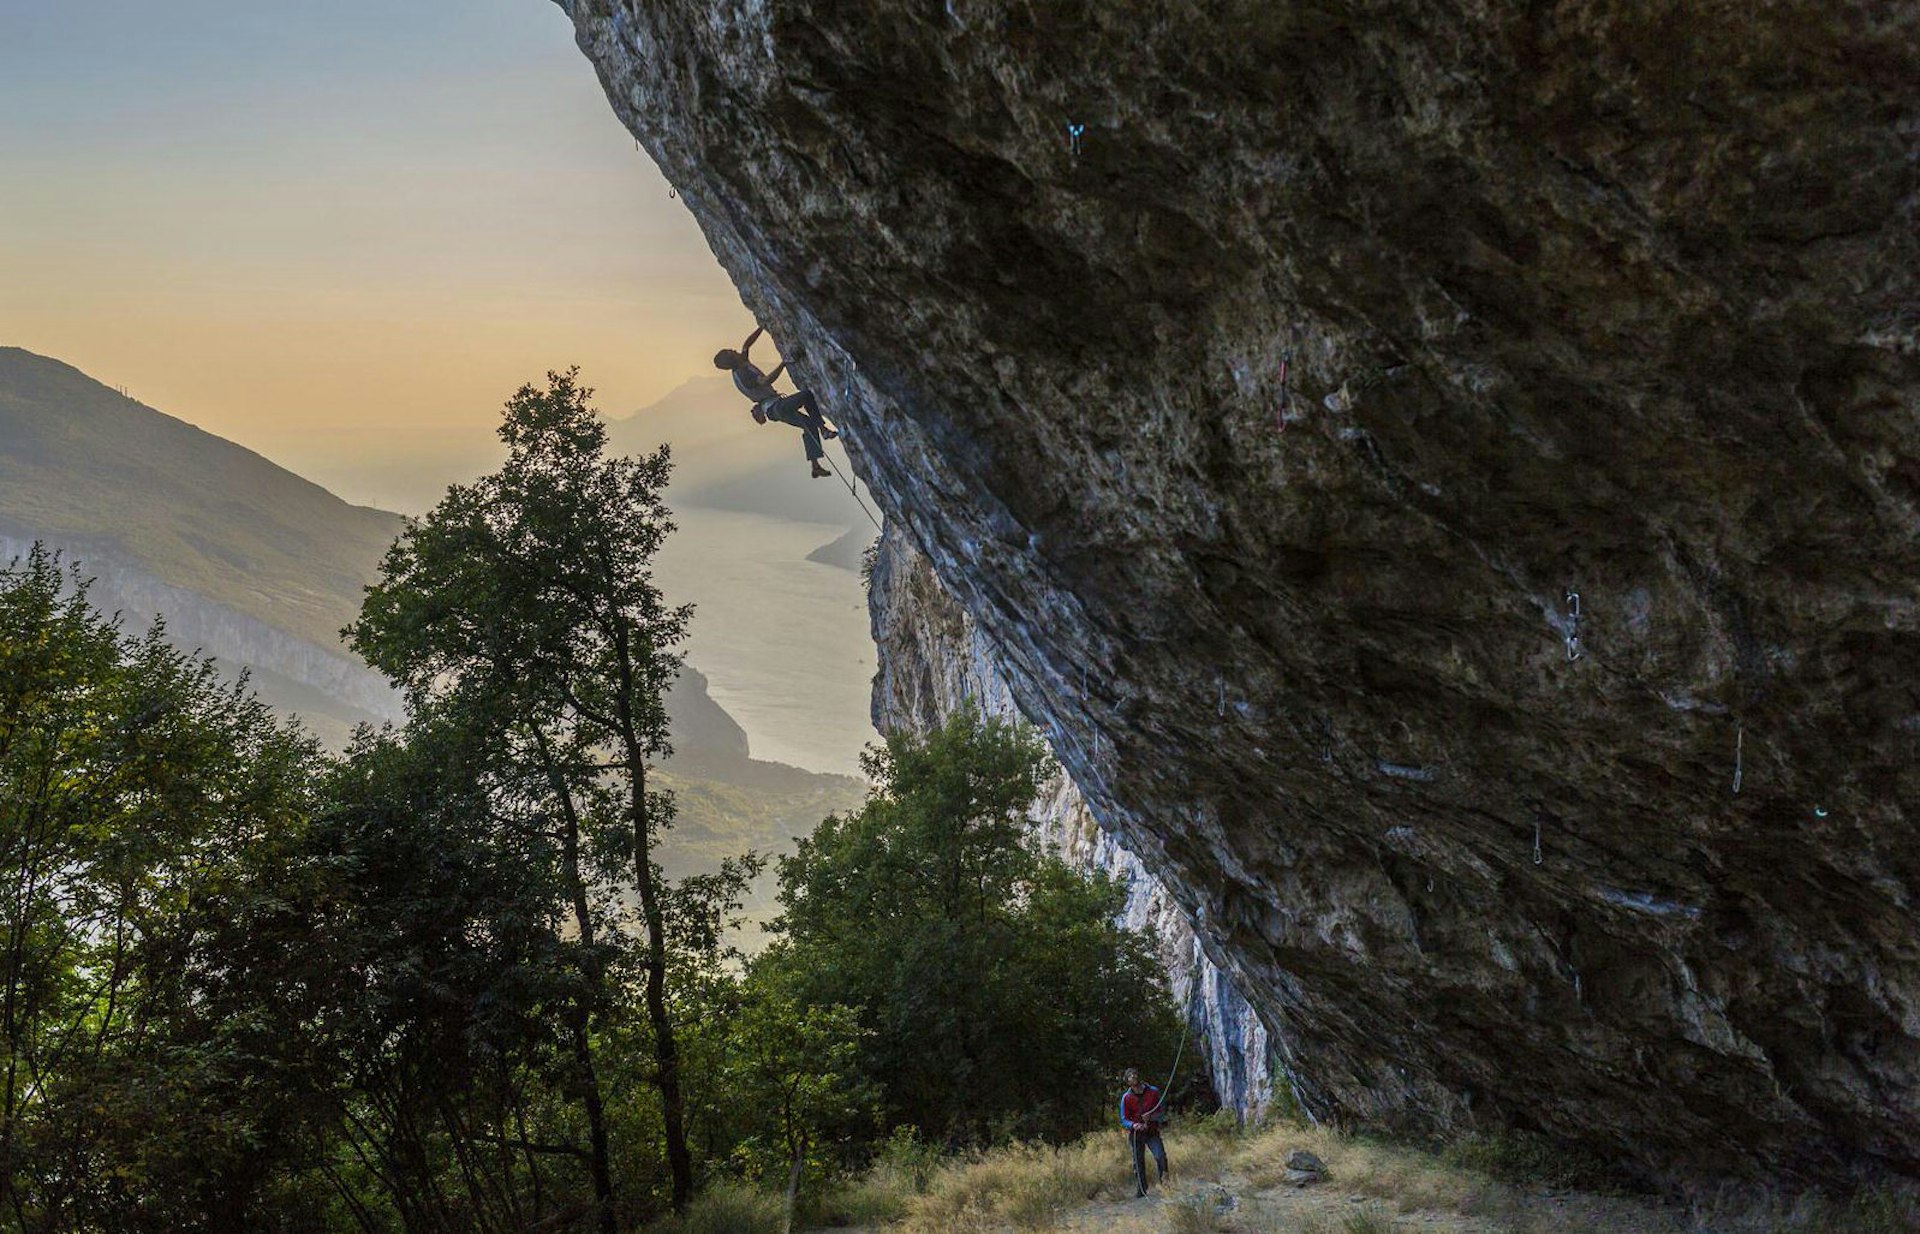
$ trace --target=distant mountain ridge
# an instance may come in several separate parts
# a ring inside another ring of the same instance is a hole
[[[337,647],[338,631],[358,613],[362,587],[372,579],[385,548],[401,531],[401,516],[352,504],[245,448],[123,396],[65,363],[8,346],[0,353],[0,530],[48,539],[83,557],[129,565],[323,647]]]
[[[276,709],[301,716],[322,740],[338,748],[355,725],[398,717],[398,694],[340,644],[339,631],[354,618],[383,553],[404,525],[399,515],[352,505],[250,450],[130,399],[63,362],[8,346],[0,350],[0,560],[21,556],[35,541],[57,549],[92,579],[94,604],[140,630],[159,615],[175,644],[213,656],[225,670],[249,672],[257,692]]]

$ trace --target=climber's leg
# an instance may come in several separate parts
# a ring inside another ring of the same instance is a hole
[[[811,476],[819,478],[832,474],[820,463],[823,455],[822,434],[825,425],[811,391],[805,389],[795,394],[782,397],[767,407],[767,418],[798,427],[802,430],[805,454],[811,465]]]

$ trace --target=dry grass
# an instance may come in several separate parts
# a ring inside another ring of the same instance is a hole
[[[1103,1132],[1060,1150],[1025,1144],[947,1163],[911,1178],[881,1170],[857,1185],[871,1190],[863,1211],[842,1222],[906,1234],[1028,1234],[1097,1230],[1104,1234],[1411,1234],[1415,1230],[1486,1234],[1912,1234],[1920,1229],[1920,1195],[1906,1190],[1866,1190],[1844,1201],[1813,1195],[1783,1197],[1762,1192],[1716,1192],[1681,1206],[1565,1189],[1567,1171],[1589,1167],[1543,1155],[1539,1145],[1474,1142],[1438,1154],[1290,1122],[1243,1134],[1221,1123],[1198,1123],[1170,1131],[1167,1143],[1173,1182],[1152,1201],[1134,1204],[1123,1139]],[[1289,1154],[1304,1148],[1327,1166],[1327,1181],[1300,1193],[1282,1185]]]
[[[807,1224],[829,1228],[878,1227],[898,1221],[906,1215],[914,1190],[906,1181],[883,1170],[841,1182],[808,1207]]]
[[[648,1234],[780,1234],[783,1222],[782,1204],[778,1198],[745,1185],[728,1183],[712,1187],[695,1198],[684,1215],[665,1219],[647,1227]]]
[[[1817,1194],[1788,1195],[1731,1188],[1693,1199],[1684,1229],[1690,1234],[1859,1234],[1909,1234],[1920,1229],[1920,1193],[1911,1188],[1868,1187],[1843,1200]]]
[[[1114,1136],[1095,1136],[1061,1149],[1035,1145],[1016,1145],[962,1161],[942,1169],[932,1180],[925,1193],[909,1198],[902,1230],[909,1234],[994,1234],[1006,1228],[1023,1233],[1056,1229],[1068,1212],[1094,1200],[1122,1196],[1128,1184],[1116,1166]]]
[[[1430,1153],[1342,1135],[1322,1127],[1284,1125],[1266,1130],[1243,1140],[1230,1160],[1231,1168],[1257,1190],[1281,1184],[1290,1152],[1303,1149],[1316,1155],[1326,1164],[1331,1184],[1345,1192],[1379,1199],[1401,1212],[1433,1210],[1467,1214],[1483,1211],[1506,1188],[1480,1172],[1450,1165]]]

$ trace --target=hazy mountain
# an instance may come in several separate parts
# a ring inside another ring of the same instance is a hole
[[[853,527],[841,536],[817,548],[807,555],[807,559],[858,573],[863,569],[867,553],[877,542],[878,536],[869,524]]]
[[[60,549],[97,579],[93,598],[105,611],[121,610],[136,629],[159,613],[180,645],[204,650],[230,669],[248,668],[261,695],[278,708],[302,715],[322,738],[338,745],[353,724],[397,714],[397,700],[385,683],[341,647],[337,632],[357,614],[362,590],[402,523],[396,514],[355,506],[247,449],[123,396],[64,363],[16,348],[0,348],[0,556],[15,557],[36,539]]]

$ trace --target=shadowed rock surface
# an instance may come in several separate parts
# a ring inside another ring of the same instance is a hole
[[[1920,852],[1912,813],[1920,797],[1920,226],[1920,8],[1797,0],[1761,7],[1250,0],[1127,4],[770,0],[573,0],[565,4],[618,112],[672,180],[747,300],[835,408],[864,479],[989,642],[1019,708],[1042,724],[1095,813],[1166,884],[1268,1025],[1295,1093],[1316,1113],[1417,1129],[1519,1124],[1665,1168],[1812,1171],[1879,1164],[1920,1171]]]

